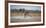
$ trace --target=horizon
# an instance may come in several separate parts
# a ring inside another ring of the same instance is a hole
[[[31,6],[19,5],[10,5],[10,9],[20,9],[31,10],[41,10],[41,7],[39,6]]]

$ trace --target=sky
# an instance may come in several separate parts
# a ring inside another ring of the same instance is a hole
[[[21,9],[19,8],[23,9],[24,8],[26,10],[41,10],[41,7],[39,6],[29,6],[25,5],[27,6],[23,5],[10,5],[10,8],[13,9]]]

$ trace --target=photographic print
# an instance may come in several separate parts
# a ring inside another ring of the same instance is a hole
[[[8,3],[8,23],[9,27],[11,25],[21,25],[34,24],[43,24],[43,5],[41,4],[33,4],[21,3]]]

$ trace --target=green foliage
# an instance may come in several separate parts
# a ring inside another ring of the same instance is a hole
[[[30,13],[28,12],[33,13],[41,13],[41,11],[37,10],[33,11],[35,10],[25,10],[24,8],[22,9],[11,9],[11,12],[18,12],[18,13],[20,12],[25,13],[23,12],[28,13]]]

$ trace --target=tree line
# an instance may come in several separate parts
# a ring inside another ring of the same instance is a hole
[[[22,9],[11,9],[11,12],[23,12],[21,13],[28,12],[26,13],[31,12],[36,13],[40,13],[42,12],[38,10],[32,11],[34,10],[25,10],[24,8]]]

